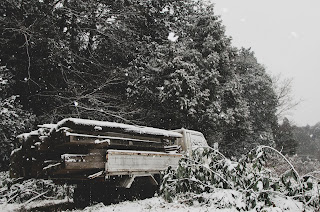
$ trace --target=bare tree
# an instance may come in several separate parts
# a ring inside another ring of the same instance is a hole
[[[294,97],[292,89],[293,78],[283,78],[281,74],[272,77],[273,84],[273,88],[276,93],[277,97],[277,110],[276,115],[280,121],[286,115],[290,114],[290,113],[302,100],[300,99],[298,100]]]

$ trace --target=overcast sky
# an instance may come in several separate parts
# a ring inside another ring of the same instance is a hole
[[[218,0],[214,0],[216,14],[221,15],[222,22],[226,27],[226,33],[233,38],[233,46],[251,48],[255,53],[258,61],[266,67],[268,73],[275,75],[280,74],[285,78],[293,78],[293,94],[297,100],[302,99],[300,105],[287,117],[292,121],[299,126],[308,125],[313,125],[320,121],[320,16],[320,0]]]

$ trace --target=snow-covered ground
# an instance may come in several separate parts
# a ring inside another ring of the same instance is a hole
[[[17,204],[19,203],[7,204],[0,204],[0,211],[3,212],[26,211],[30,211],[33,209],[39,208],[48,209],[46,210],[38,210],[41,211],[55,211],[53,210],[49,210],[52,208],[57,208],[61,207],[62,204],[64,206],[61,208],[65,208],[66,205],[71,204],[73,206],[72,200],[70,201],[66,199],[62,200],[43,200],[35,201],[25,204],[26,203]]]
[[[107,211],[128,212],[126,211],[135,212],[148,212],[152,211],[161,212],[173,211],[178,212],[184,212],[188,211],[193,212],[204,212],[208,211],[223,212],[238,212],[239,210],[234,206],[230,206],[227,202],[234,201],[238,201],[232,197],[235,190],[224,191],[222,190],[212,195],[216,198],[227,203],[224,208],[221,204],[204,205],[198,204],[191,205],[192,206],[177,202],[170,203],[166,202],[163,198],[159,197],[154,197],[149,199],[132,201],[128,201],[117,204],[105,206],[101,203],[93,206],[88,207],[83,210],[76,210],[79,211],[85,211],[89,212],[93,211],[102,212]],[[281,197],[276,197],[278,198],[274,199],[275,207],[265,207],[260,211],[269,212],[280,212],[284,211],[291,212],[298,212],[303,211],[303,207],[302,203]],[[305,210],[308,211],[314,211],[310,208]],[[250,212],[257,212],[253,208]]]
[[[88,207],[82,210],[74,208],[72,200],[48,200],[36,201],[26,204],[6,204],[0,205],[0,211],[24,211],[28,211],[36,209],[40,211],[72,211],[76,212],[80,211],[91,212],[102,212],[106,211],[127,212],[148,212],[152,211],[161,212],[173,211],[178,212],[184,212],[188,211],[193,212],[203,212],[207,211],[226,212],[236,212],[240,211],[235,206],[245,204],[239,200],[239,194],[236,190],[221,189],[217,189],[216,192],[209,194],[214,200],[212,205],[202,205],[196,202],[191,206],[177,201],[172,203],[168,203],[161,197],[155,197],[143,200],[125,201],[117,204],[113,204],[105,206],[101,203]],[[304,210],[302,203],[293,200],[278,196],[274,196],[272,200],[274,203],[274,207],[266,207],[260,211],[269,212],[279,212],[283,211],[292,212],[298,212]],[[306,211],[314,211],[310,208],[307,208]],[[257,211],[254,208],[251,212]]]

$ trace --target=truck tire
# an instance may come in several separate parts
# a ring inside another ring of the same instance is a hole
[[[73,198],[74,204],[76,208],[84,208],[92,204],[91,196],[91,190],[92,190],[90,185],[86,184],[78,184],[74,190]]]
[[[142,187],[141,190],[141,198],[143,199],[150,198],[154,197],[155,193],[156,192],[158,187],[153,185],[146,185]]]
[[[149,180],[147,179],[150,177],[138,177],[140,178],[136,178],[134,183],[133,184],[130,189],[133,194],[134,198],[140,199],[144,199],[153,197],[155,193],[158,189],[158,186],[156,185],[151,184]]]

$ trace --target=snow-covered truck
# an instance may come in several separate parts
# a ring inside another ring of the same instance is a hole
[[[177,167],[179,159],[184,155],[190,155],[194,148],[208,145],[202,133],[186,129],[170,130],[116,123],[112,122],[90,120],[84,119],[69,118],[62,120],[56,124],[50,124],[38,125],[39,129],[31,132],[22,134],[17,137],[22,145],[11,153],[10,177],[15,178],[20,178],[24,179],[31,178],[51,179],[58,183],[77,184],[74,193],[74,201],[76,205],[84,206],[93,201],[103,201],[107,202],[116,198],[120,195],[127,195],[132,192],[147,197],[152,196],[159,185],[160,173],[169,167]]]

